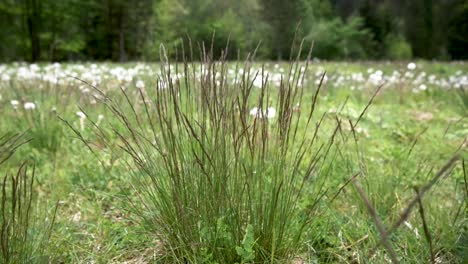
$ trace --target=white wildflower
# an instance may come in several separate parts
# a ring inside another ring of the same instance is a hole
[[[369,78],[369,82],[373,83],[374,84],[378,84],[383,80],[382,71],[379,70],[375,72],[371,74],[370,74]]]
[[[408,71],[409,70],[413,70],[416,69],[416,64],[414,62],[410,62],[407,66]]]
[[[2,74],[1,80],[7,82],[8,80],[9,82],[11,78],[10,77],[8,74]]]
[[[104,115],[100,114],[98,115],[98,119],[96,123],[96,126],[98,126],[104,118]]]
[[[38,71],[40,69],[38,65],[37,67],[37,64],[30,64],[30,69],[33,71]]]
[[[262,88],[264,83],[264,79],[263,76],[256,76],[256,77],[253,81],[253,85],[258,88]]]
[[[414,77],[414,74],[411,72],[406,72],[404,76],[406,78],[410,79]]]
[[[322,79],[322,78],[320,78],[316,79],[315,84],[318,85],[322,82],[323,83],[321,84],[326,84],[328,81],[328,76],[326,75],[323,77],[323,82]]]
[[[412,224],[407,221],[404,221],[404,225],[409,229],[414,232],[417,239],[421,238],[420,237],[418,230],[411,225]]]
[[[133,80],[133,76],[129,75],[125,75],[123,79],[125,81],[129,83]]]
[[[250,110],[249,114],[257,118],[264,118],[271,119],[275,117],[276,115],[276,110],[272,107],[268,107],[266,111],[261,111],[263,110],[257,107],[255,107]]]
[[[249,113],[251,116],[255,116],[259,115],[259,109],[256,107],[255,107],[251,109]]]
[[[76,115],[81,119],[85,119],[86,118],[86,114],[80,111],[76,112]]]
[[[81,131],[84,131],[85,122],[84,124],[86,118],[86,114],[80,111],[76,112],[76,114],[79,118],[80,123],[80,127]]]
[[[159,90],[163,90],[168,88],[168,86],[166,82],[164,80],[160,79],[158,82],[158,88]]]
[[[145,84],[142,80],[138,80],[136,83],[136,87],[140,89],[141,89],[145,88]]]
[[[418,89],[423,91],[427,89],[427,86],[424,84],[422,84],[418,87],[420,88]]]
[[[24,103],[24,108],[27,110],[34,110],[36,107],[35,103],[31,102],[28,102]]]
[[[17,109],[18,105],[19,105],[19,101],[17,100],[11,100],[10,102],[13,108],[16,109]]]
[[[271,119],[275,117],[276,115],[276,110],[272,107],[268,107],[266,113],[266,117],[269,119]]]

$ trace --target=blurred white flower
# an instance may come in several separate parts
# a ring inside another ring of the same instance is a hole
[[[416,64],[414,62],[410,62],[407,66],[408,71],[409,70],[413,70],[416,69]]]
[[[251,116],[257,116],[259,112],[258,110],[260,110],[256,107],[255,107],[251,109],[249,113]]]
[[[136,83],[136,87],[140,89],[141,89],[145,88],[145,84],[142,80],[138,80]]]
[[[100,114],[98,115],[98,119],[96,123],[96,125],[97,127],[104,118],[104,115]]]
[[[35,103],[31,102],[28,102],[24,103],[24,108],[27,110],[34,110],[36,107]]]
[[[268,107],[266,113],[266,117],[269,119],[271,119],[275,117],[276,115],[276,110],[272,107]]]
[[[256,107],[255,107],[250,110],[249,114],[257,118],[264,118],[271,119],[275,117],[276,115],[276,110],[272,107],[268,107],[266,111],[262,111],[260,108]]]
[[[408,221],[404,221],[404,225],[409,229],[414,232],[417,239],[421,238],[420,237],[419,233],[416,227],[415,229]]]
[[[258,88],[262,88],[264,83],[264,79],[263,76],[256,76],[254,80],[253,81],[253,85]]]
[[[404,76],[406,78],[410,79],[414,77],[414,74],[411,72],[406,72]]]
[[[11,100],[10,102],[14,109],[18,109],[17,108],[19,104],[19,101],[17,100]]]
[[[79,112],[76,112],[76,114],[79,118],[80,123],[80,127],[81,131],[84,131],[85,124],[86,114],[81,111],[77,111]]]
[[[38,66],[35,64],[30,64],[30,69],[33,71],[38,71],[40,69],[39,66]]]
[[[335,108],[331,108],[329,109],[328,109],[327,113],[334,114],[336,113],[336,109]]]
[[[379,70],[369,75],[369,82],[370,82],[374,84],[379,84],[383,79],[383,72]]]
[[[6,82],[10,80],[11,79],[9,75],[7,74],[2,74],[1,80]]]
[[[427,86],[425,84],[421,84],[419,87],[419,90],[423,90],[423,91],[427,89]]]
[[[166,82],[164,80],[160,79],[158,82],[158,88],[159,90],[163,90],[168,88],[168,86]]]
[[[321,81],[322,81],[322,84],[326,84],[328,81],[328,77],[326,74],[323,78],[323,82],[321,79],[321,77],[316,79],[315,82],[316,85],[319,85]]]
[[[85,119],[86,117],[85,113],[84,113],[80,111],[79,111],[75,113],[77,114],[76,115],[81,119]]]

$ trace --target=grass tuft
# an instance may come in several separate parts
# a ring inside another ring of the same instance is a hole
[[[44,213],[40,212],[41,207],[37,204],[37,195],[34,189],[35,173],[35,166],[24,162],[20,166],[16,173],[12,175],[8,174],[2,178],[0,185],[1,190],[0,197],[0,259],[2,263],[49,263],[51,260],[46,250],[49,242],[55,218],[57,206],[52,214]],[[8,159],[15,151],[20,146],[29,141],[22,139],[22,134],[17,134],[9,137],[3,136],[0,145],[0,154],[3,154],[2,163]]]
[[[95,88],[104,98],[103,102],[119,122],[112,127],[113,133],[121,143],[116,152],[123,150],[133,162],[129,167],[134,177],[133,186],[141,204],[133,204],[134,211],[150,232],[159,238],[162,246],[161,251],[167,261],[185,263],[246,263],[283,262],[295,258],[303,249],[302,235],[312,221],[311,216],[324,193],[323,186],[325,173],[321,172],[331,160],[338,128],[327,138],[318,140],[322,119],[313,121],[319,85],[309,109],[296,110],[304,104],[303,75],[299,69],[301,62],[290,63],[288,72],[281,81],[279,87],[271,87],[263,67],[258,71],[251,71],[251,61],[244,62],[233,81],[227,78],[227,61],[212,61],[208,55],[199,63],[185,63],[181,66],[184,79],[178,79],[180,69],[176,64],[174,70],[169,63],[162,65],[155,91],[140,91],[135,99],[122,88],[124,102],[118,102],[99,89]],[[305,211],[301,209],[300,202],[304,200],[304,188],[313,185],[318,186],[308,199],[314,201]],[[254,88],[254,82],[261,82],[260,88]],[[102,136],[101,130],[95,129],[96,136]],[[136,98],[141,104],[135,105]],[[307,70],[308,63],[302,66]]]

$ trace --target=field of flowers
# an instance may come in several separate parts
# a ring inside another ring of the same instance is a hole
[[[464,62],[341,62],[251,63],[247,61],[165,64],[130,63],[34,64],[17,63],[0,65],[0,174],[4,176],[1,212],[0,262],[37,263],[334,263],[465,263],[468,259],[468,189],[466,159],[468,128],[468,64]]]

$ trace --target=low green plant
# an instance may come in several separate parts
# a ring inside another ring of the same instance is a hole
[[[0,197],[0,261],[3,263],[49,263],[51,260],[46,251],[52,229],[55,219],[55,210],[51,215],[45,211],[41,212],[41,207],[38,203],[37,195],[33,188],[35,177],[35,168],[24,161],[15,174],[11,175],[8,173],[2,179],[0,186],[1,190]],[[7,160],[15,151],[18,147],[27,142],[22,139],[22,135],[17,134],[12,136],[5,136],[1,138],[0,145],[0,164]]]

